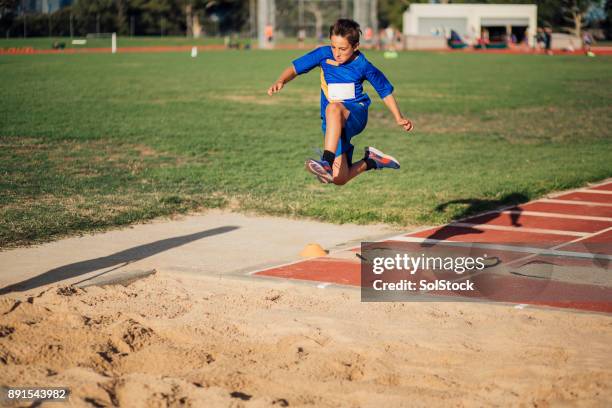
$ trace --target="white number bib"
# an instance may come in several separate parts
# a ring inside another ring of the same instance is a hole
[[[332,84],[328,84],[328,91],[329,99],[333,101],[347,100],[355,98],[355,83],[334,83]]]

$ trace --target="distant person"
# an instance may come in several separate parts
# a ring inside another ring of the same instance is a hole
[[[303,48],[306,35],[306,31],[302,26],[298,31],[298,36],[297,36],[299,48]]]
[[[522,47],[527,50],[529,50],[530,47],[529,42],[530,37],[529,35],[528,28],[525,28],[522,39]]]
[[[477,48],[484,49],[486,49],[490,41],[489,40],[489,33],[487,29],[481,29],[481,34],[477,41]]]
[[[324,33],[319,33],[317,40],[318,44],[323,44],[324,42],[324,38],[325,38],[323,34]]]
[[[395,30],[392,26],[388,26],[388,27],[384,29],[385,37],[385,50],[392,51],[396,50],[395,49]]]
[[[364,39],[365,45],[367,45],[369,47],[371,47],[373,43],[373,29],[370,27],[365,28]]]
[[[377,40],[377,46],[376,46],[378,50],[384,50],[386,46],[386,36],[385,31],[384,29],[380,29],[378,33]]]
[[[271,24],[267,24],[264,29],[264,34],[267,42],[270,44],[273,42],[274,38],[274,29],[272,25]]]
[[[549,26],[544,29],[544,43],[547,56],[548,55],[553,55],[552,46],[552,30]]]
[[[592,35],[587,31],[583,31],[582,35],[583,51],[584,49],[586,55],[590,56],[594,55],[591,50],[592,45],[594,41],[594,39]]]
[[[399,30],[395,30],[395,46],[396,50],[403,50],[404,46],[404,39],[403,35]]]
[[[535,42],[534,46],[539,50],[545,50],[546,36],[543,29],[544,28],[538,27],[537,30],[535,37]]]
[[[267,90],[270,96],[280,91],[286,83],[316,67],[321,67],[321,88],[320,111],[324,136],[324,151],[320,160],[308,159],[305,164],[307,170],[316,176],[320,182],[342,185],[365,171],[384,168],[399,169],[400,165],[396,159],[372,147],[366,147],[364,157],[354,164],[352,160],[354,148],[350,140],[365,130],[368,119],[368,109],[371,101],[363,88],[363,82],[367,80],[374,88],[392,114],[397,124],[405,131],[412,131],[413,123],[402,115],[393,95],[394,88],[382,72],[375,67],[359,50],[360,31],[359,24],[350,19],[340,19],[330,27],[329,34],[331,46],[322,46],[293,61],[292,65],[283,71],[278,80]]]

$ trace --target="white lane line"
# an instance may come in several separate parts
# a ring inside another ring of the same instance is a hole
[[[514,264],[538,257],[539,256],[554,252],[560,252],[564,253],[569,251],[556,251],[560,248],[567,245],[570,245],[608,231],[612,230],[612,227],[606,229],[587,235],[587,236],[578,238],[574,240],[557,245],[549,249],[539,249],[537,253],[533,253],[520,258],[509,261],[504,265],[507,267]],[[453,282],[459,282],[463,280],[469,279],[479,275],[485,273],[486,269],[482,269],[484,270],[465,276],[461,276],[460,278],[453,280]],[[605,255],[601,256],[601,254],[586,254],[589,255],[593,255],[589,258],[606,259],[612,259],[612,257]],[[592,256],[594,255],[600,255],[598,256]]]
[[[536,200],[529,203],[540,202],[556,203],[563,204],[568,204],[588,206],[595,206],[612,207],[612,203],[604,203],[584,201],[580,201],[556,199],[543,198],[543,199]]]
[[[524,253],[540,255],[580,258],[591,259],[599,259],[612,260],[612,255],[585,253],[587,252],[564,251],[560,250],[534,247],[524,246],[517,246],[501,244],[487,243],[477,243],[439,240],[435,239],[430,239],[415,237],[398,237],[393,241],[414,243],[437,244],[441,244],[444,246],[448,246],[470,248],[485,249]],[[581,239],[571,241],[572,243]]]
[[[591,188],[598,187],[603,185],[612,184],[612,179],[609,178],[596,183],[587,183],[587,186],[583,187],[579,187],[574,189],[568,190],[559,191],[548,194],[547,197],[551,198],[555,198],[555,197],[567,194],[580,191],[586,188]]]
[[[612,191],[604,190],[595,190],[586,188],[578,191],[579,192],[592,193],[597,194],[612,195]]]
[[[588,183],[588,186],[592,188],[593,187],[597,187],[610,184],[612,185],[612,179],[609,178],[598,182],[590,183]]]
[[[249,271],[245,274],[250,275],[254,275],[260,272],[262,272],[274,269],[285,267],[299,263],[304,261],[307,259],[301,259],[293,261],[282,264],[270,266],[258,269],[251,271]]]
[[[559,248],[580,242],[598,235],[612,230],[612,226],[603,230],[589,234],[585,236],[568,242],[562,243],[550,248],[551,251],[557,251]],[[529,255],[525,257],[510,261],[506,266],[539,256],[542,253],[538,254]],[[602,258],[598,256],[597,257],[593,256],[593,258],[602,259],[612,259],[609,255],[603,255],[607,258]],[[565,250],[560,252],[566,252]],[[603,254],[596,254],[601,255]]]
[[[550,212],[528,211],[529,210],[522,211],[512,210],[508,210],[501,213],[505,214],[526,215],[540,217],[545,217],[565,219],[587,220],[592,221],[603,221],[612,222],[612,217],[601,217],[581,215],[576,215],[557,213]]]
[[[487,224],[482,224],[464,223],[458,222],[460,223],[451,223],[447,226],[481,229],[504,231],[547,234],[556,235],[572,236],[581,237],[588,235],[588,233],[572,231],[557,230],[551,229],[529,228],[508,226],[504,226]]]
[[[579,238],[575,240],[568,242],[560,244],[552,248],[555,249],[568,245],[597,236],[598,235],[612,231],[612,227],[608,227],[599,231],[591,233],[586,236],[582,238]]]

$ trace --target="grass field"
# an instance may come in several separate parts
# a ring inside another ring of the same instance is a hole
[[[415,121],[415,132],[402,133],[368,84],[367,90],[373,100],[368,127],[355,141],[358,155],[369,144],[392,154],[403,163],[400,171],[369,172],[343,187],[321,185],[303,169],[303,163],[322,142],[318,113],[319,75],[315,71],[289,84],[280,94],[270,99],[264,92],[299,51],[202,52],[195,60],[185,53],[145,54],[0,56],[0,248],[53,239],[68,234],[104,228],[202,208],[221,207],[289,216],[310,217],[332,222],[382,222],[402,225],[433,224],[513,201],[525,201],[549,192],[612,176],[612,58],[418,53],[404,53],[396,60],[386,60],[376,51],[366,54],[395,84],[395,94],[405,114]],[[436,206],[453,201],[461,201],[437,211]]]

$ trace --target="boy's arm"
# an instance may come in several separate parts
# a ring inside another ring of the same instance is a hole
[[[365,74],[366,78],[375,89],[383,101],[394,117],[396,123],[404,128],[404,130],[409,131],[414,127],[411,121],[403,117],[396,101],[392,93],[394,89],[392,85],[388,80],[383,73],[370,63],[368,63]]]
[[[294,79],[297,75],[297,74],[293,65],[285,69],[281,74],[278,80],[269,88],[267,92],[269,96],[271,96],[279,91],[283,88],[286,83]]]
[[[404,128],[404,130],[409,131],[413,129],[413,123],[408,119],[404,118],[394,97],[392,93],[383,98],[383,101],[394,117],[396,123]]]
[[[279,78],[268,90],[268,96],[278,92],[283,88],[285,84],[293,79],[298,75],[305,74],[315,67],[320,65],[321,60],[327,58],[331,51],[329,46],[327,47],[320,47],[313,50],[299,58],[293,61],[291,66],[284,70]]]

